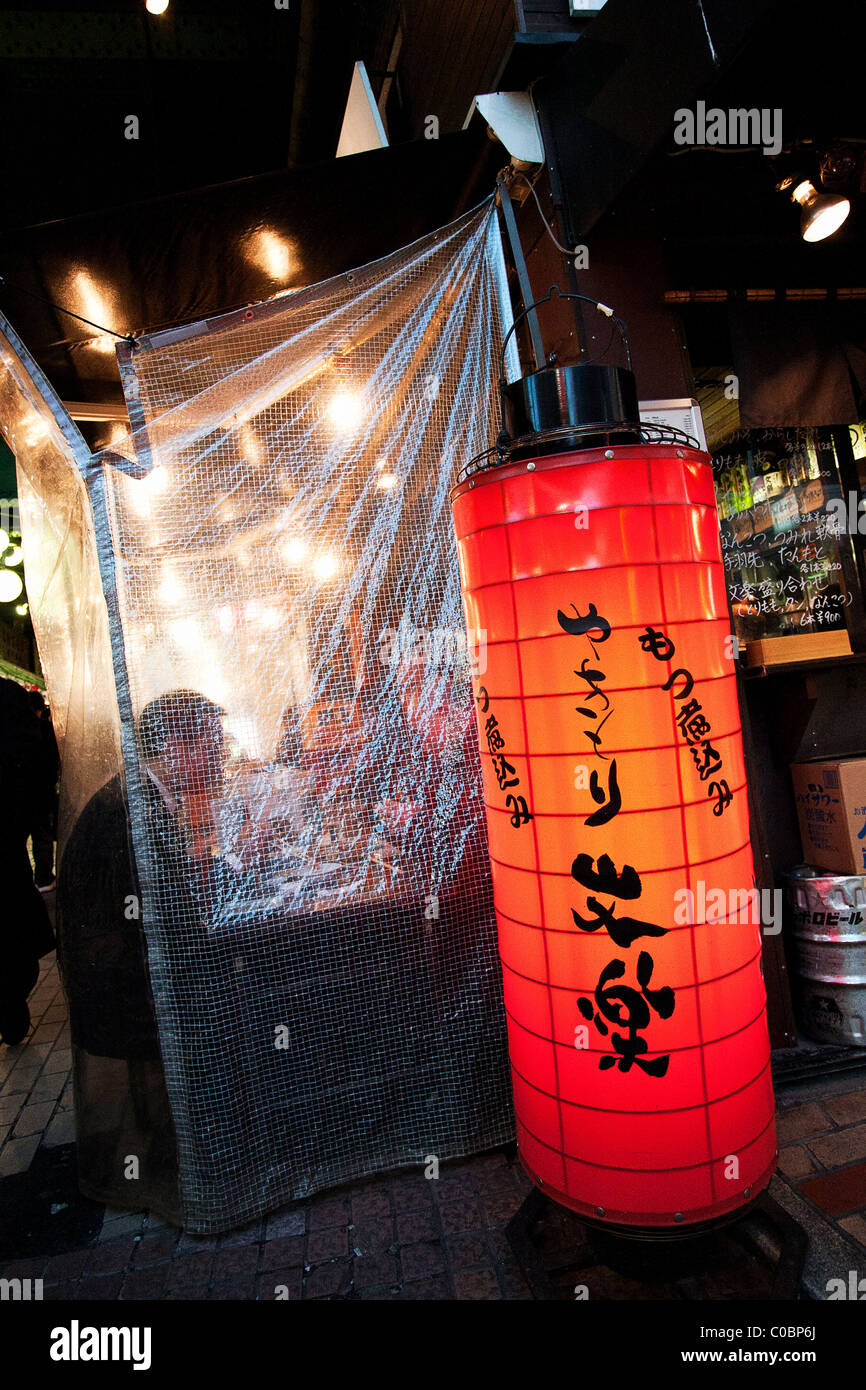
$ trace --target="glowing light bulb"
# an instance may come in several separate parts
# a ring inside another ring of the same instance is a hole
[[[850,202],[847,198],[818,193],[815,187],[809,179],[803,179],[793,190],[791,198],[801,206],[801,234],[804,240],[811,243],[825,239],[837,231],[847,218],[850,212]]]
[[[5,566],[11,567],[15,567],[21,564],[23,560],[23,548],[19,545],[12,545],[7,555],[5,555],[3,562]]]
[[[9,569],[0,571],[0,603],[12,602],[20,596],[24,587],[21,576]]]
[[[341,388],[329,399],[326,409],[327,416],[331,424],[340,432],[348,432],[356,428],[362,421],[364,412],[363,405],[363,399],[360,393]]]
[[[133,482],[128,494],[132,508],[139,516],[145,517],[151,512],[153,500],[157,497],[165,493],[169,485],[169,479],[167,471],[163,466],[157,466],[145,477]]]
[[[27,615],[29,611],[29,607],[26,602],[16,606],[15,609],[16,614],[23,616]]]
[[[191,618],[182,618],[173,621],[169,624],[170,630],[178,644],[194,651],[201,650],[204,645],[203,635],[200,626],[196,620]]]
[[[336,556],[327,553],[317,556],[313,562],[313,572],[318,579],[325,580],[332,578],[338,572],[339,564]]]
[[[217,674],[212,674],[202,681],[201,690],[207,697],[219,704],[225,704],[230,693],[223,677]],[[224,728],[237,745],[237,737],[228,720],[224,720]]]
[[[301,539],[290,539],[284,543],[280,550],[281,557],[289,564],[298,564],[302,562],[306,556],[307,552],[306,544]]]
[[[170,606],[176,606],[184,601],[185,596],[183,588],[171,567],[165,566],[158,591],[161,602]]]
[[[7,531],[3,529],[0,529],[0,552],[4,551],[10,546],[10,537]]]
[[[274,630],[282,626],[283,620],[283,616],[279,610],[271,606],[266,606],[259,615],[258,620],[260,626],[266,630]]]
[[[241,448],[246,461],[254,467],[262,467],[262,454],[258,438],[251,425],[245,423],[241,426],[240,433]]]
[[[396,475],[389,473],[382,473],[377,480],[377,487],[383,490],[391,490],[396,486],[399,480]]]
[[[815,210],[809,219],[802,235],[807,242],[817,242],[830,236],[839,229],[850,213],[850,201],[844,198],[834,199],[829,203]]]
[[[165,13],[169,5],[169,0],[146,0],[145,6],[147,11],[151,14],[158,15]]]

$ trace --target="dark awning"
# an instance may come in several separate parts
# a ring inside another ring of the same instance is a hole
[[[296,170],[288,170],[9,233],[0,256],[0,272],[9,282],[0,287],[0,305],[64,401],[120,402],[122,398],[112,338],[29,297],[27,290],[119,333],[137,335],[201,319],[319,281],[378,258],[441,226],[492,188],[501,151],[478,129],[367,153]]]

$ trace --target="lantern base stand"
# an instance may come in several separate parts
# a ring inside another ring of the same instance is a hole
[[[506,1237],[534,1299],[541,1301],[562,1300],[561,1276],[600,1266],[647,1284],[663,1281],[677,1285],[677,1296],[689,1300],[711,1297],[701,1289],[701,1274],[710,1266],[720,1233],[747,1253],[758,1256],[772,1271],[768,1301],[796,1301],[800,1295],[803,1266],[808,1241],[805,1231],[765,1191],[744,1209],[715,1223],[701,1223],[700,1229],[679,1228],[677,1240],[652,1241],[649,1231],[631,1232],[629,1236],[598,1223],[583,1220],[534,1187],[505,1229]],[[553,1247],[538,1229],[544,1219],[553,1216],[574,1222],[574,1231],[569,1244]]]

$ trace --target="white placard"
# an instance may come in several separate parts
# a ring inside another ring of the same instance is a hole
[[[640,401],[639,405],[640,419],[645,422],[679,429],[692,438],[697,440],[701,449],[707,452],[707,444],[700,406],[695,399],[683,398],[679,399]]]

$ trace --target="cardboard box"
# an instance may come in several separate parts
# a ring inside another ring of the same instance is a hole
[[[804,861],[838,874],[866,874],[866,758],[848,758],[792,764],[791,769],[802,841]]]

